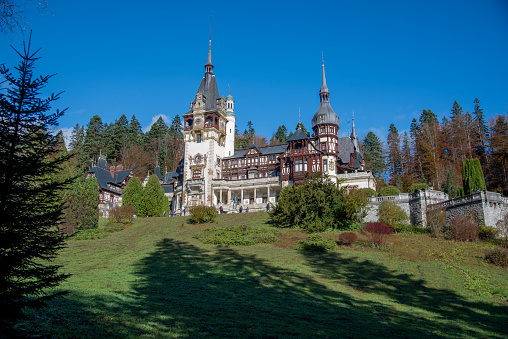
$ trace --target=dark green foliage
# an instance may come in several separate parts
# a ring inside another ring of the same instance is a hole
[[[128,127],[127,138],[127,143],[129,146],[136,145],[140,145],[142,144],[143,134],[142,130],[141,125],[137,119],[134,114],[133,114],[130,122]]]
[[[60,97],[52,93],[48,98],[39,98],[51,76],[39,76],[34,73],[34,64],[38,57],[30,51],[30,42],[19,54],[21,61],[15,68],[15,74],[11,73],[4,65],[0,65],[0,73],[2,77],[0,88],[0,288],[0,336],[18,337],[11,331],[15,323],[22,315],[22,308],[42,306],[51,296],[47,295],[46,290],[57,286],[67,275],[59,273],[59,266],[50,264],[52,260],[63,246],[64,235],[56,230],[60,222],[61,209],[60,192],[69,182],[56,181],[62,165],[69,159],[68,155],[50,157],[58,147],[58,138],[53,132],[63,111],[52,111],[51,104]]]
[[[464,188],[462,187],[458,187],[457,190],[457,197],[461,197],[465,195],[464,192]]]
[[[496,238],[500,233],[500,232],[496,227],[492,226],[488,226],[480,225],[478,232],[478,235],[479,239],[484,240],[492,240]]]
[[[100,151],[103,145],[103,140],[102,138],[104,130],[104,125],[100,116],[95,114],[90,120],[86,128],[85,141],[83,147],[84,152],[88,160],[89,159],[93,159],[97,160],[100,154]]]
[[[408,193],[413,193],[420,190],[427,190],[429,189],[429,185],[426,183],[412,183],[408,190]]]
[[[370,188],[363,188],[359,189],[365,197],[373,197],[377,196],[377,192],[374,189]]]
[[[383,154],[383,148],[382,143],[378,137],[372,132],[369,132],[365,138],[362,145],[363,147],[363,153],[367,170],[370,170],[376,178],[381,179],[386,168],[386,166]]]
[[[342,228],[353,220],[347,218],[343,204],[344,198],[344,190],[337,188],[337,185],[328,178],[308,177],[303,185],[296,186],[294,185],[285,187],[281,192],[278,203],[269,213],[275,224],[281,227],[290,227],[301,228],[308,232],[318,232],[333,228]]]
[[[397,232],[401,231],[409,226],[409,218],[406,212],[399,206],[395,202],[391,201],[383,201],[380,205],[378,211],[378,218],[379,222],[388,224]]]
[[[302,130],[306,135],[307,133],[307,131],[303,123],[302,122],[298,122],[298,124],[296,126],[295,131],[299,129],[303,129]]]
[[[134,218],[133,215],[135,214],[135,210],[133,206],[123,206],[121,207],[117,206],[113,208],[112,208],[110,212],[109,213],[109,218],[112,223],[131,224]]]
[[[197,224],[210,223],[214,222],[217,214],[217,210],[213,207],[200,205],[201,206],[195,206],[190,208],[191,218],[192,222]]]
[[[143,190],[141,203],[140,210],[138,212],[140,216],[157,217],[163,216],[164,206],[164,191],[160,184],[159,178],[155,175],[151,175],[148,181]]]
[[[462,175],[464,191],[464,194],[467,195],[486,189],[485,180],[482,169],[480,163],[478,159],[466,159],[463,164],[463,170]]]
[[[122,200],[122,206],[131,206],[135,209],[135,213],[138,214],[141,212],[141,207],[143,199],[143,187],[141,181],[136,177],[132,177],[128,182],[126,186],[123,191]]]
[[[84,182],[80,179],[76,179],[65,193],[64,197],[65,205],[64,213],[66,222],[81,230],[97,228],[98,224],[99,216],[98,206],[100,193],[97,179],[93,177],[89,177]]]
[[[287,133],[287,128],[283,125],[281,126],[279,126],[274,136],[276,140],[280,143],[286,143],[288,138]]]
[[[386,186],[381,189],[379,193],[379,196],[390,196],[397,195],[401,193],[399,189],[397,187],[393,186]]]
[[[358,238],[357,234],[354,232],[344,232],[340,234],[339,235],[339,242],[341,245],[345,245],[349,246],[356,242]]]
[[[333,239],[329,238],[325,238],[325,237],[319,234],[315,234],[310,236],[304,241],[300,241],[297,246],[297,250],[313,252],[327,252],[332,250],[336,248],[336,243]]]
[[[475,98],[474,103],[474,117],[473,124],[474,122],[473,135],[473,150],[475,154],[479,159],[482,166],[487,165],[487,145],[489,134],[489,130],[486,124],[484,113],[482,108],[480,108],[480,102],[478,98]]]
[[[454,198],[457,197],[458,193],[457,192],[457,188],[454,183],[453,178],[453,173],[451,168],[447,168],[445,179],[441,186],[441,189],[443,192],[448,194],[450,198]]]
[[[389,174],[389,181],[390,185],[402,186],[402,183],[400,179],[402,175],[402,169],[403,167],[402,162],[401,143],[399,134],[397,129],[393,123],[389,126],[389,133],[387,139],[388,152],[387,157],[387,167]]]
[[[487,251],[485,255],[485,260],[497,266],[504,267],[508,267],[508,250],[500,247],[493,249]]]
[[[238,246],[249,246],[261,243],[272,243],[278,240],[277,235],[281,234],[277,229],[266,227],[258,228],[242,225],[224,228],[216,227],[210,227],[200,232],[196,233],[193,237],[207,244],[218,244]]]

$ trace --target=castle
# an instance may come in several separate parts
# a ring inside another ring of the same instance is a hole
[[[235,132],[235,101],[230,92],[226,98],[220,97],[213,69],[210,39],[207,61],[205,65],[205,73],[189,111],[183,115],[184,129],[185,154],[176,171],[162,174],[159,167],[155,171],[170,201],[170,208],[177,214],[184,214],[189,207],[200,205],[222,207],[227,212],[234,212],[241,206],[253,210],[263,210],[268,203],[275,204],[284,186],[303,183],[306,173],[326,174],[332,181],[342,180],[341,185],[360,188],[375,188],[375,180],[371,172],[365,170],[353,119],[352,132],[350,137],[338,138],[339,118],[330,105],[330,94],[326,82],[324,60],[322,64],[322,85],[319,93],[320,101],[319,107],[312,120],[312,135],[299,129],[290,137],[287,143],[262,147],[251,145],[248,149],[234,150]]]

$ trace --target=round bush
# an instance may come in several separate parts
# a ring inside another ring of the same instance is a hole
[[[390,196],[397,195],[401,193],[399,189],[397,187],[393,186],[386,186],[381,189],[379,193],[379,196]]]
[[[358,238],[357,234],[354,232],[344,232],[339,235],[339,240],[340,244],[349,246],[356,242]]]
[[[408,192],[409,193],[413,193],[419,190],[425,189],[425,190],[429,189],[429,185],[426,183],[414,183],[409,187]]]

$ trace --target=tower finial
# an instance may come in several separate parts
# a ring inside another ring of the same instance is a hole
[[[209,49],[208,53],[207,62],[205,66],[205,73],[208,73],[213,74],[213,68],[211,52],[211,35],[212,15],[211,13],[210,24],[210,32],[209,45]]]
[[[301,129],[300,123],[301,125],[301,119],[300,106],[299,108],[299,125]]]
[[[322,52],[322,86],[320,90],[320,95],[321,101],[328,101],[329,99],[329,91],[326,84],[325,70],[324,63],[323,50]]]

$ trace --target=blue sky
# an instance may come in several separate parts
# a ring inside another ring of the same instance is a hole
[[[331,105],[340,118],[340,136],[346,135],[353,110],[358,134],[363,137],[371,130],[384,140],[389,126],[393,122],[400,131],[407,130],[412,119],[419,116],[423,109],[431,109],[441,118],[449,115],[453,101],[457,100],[464,110],[473,111],[473,100],[478,97],[487,117],[508,112],[508,2],[504,0],[462,1],[235,1],[79,1],[49,0],[49,9],[41,15],[35,11],[28,12],[33,45],[41,48],[37,71],[41,74],[56,74],[47,88],[48,93],[65,91],[54,107],[69,109],[60,122],[61,128],[71,128],[77,123],[85,126],[93,115],[99,114],[107,124],[124,114],[130,119],[134,113],[145,129],[161,114],[171,119],[188,111],[204,72],[208,47],[210,16],[212,12],[212,57],[220,94],[226,96],[229,84],[234,98],[238,129],[244,130],[249,120],[253,122],[255,131],[269,138],[282,123],[292,130],[297,125],[299,108],[304,125],[310,129],[310,120],[318,108],[321,83],[321,54],[323,50]],[[14,35],[0,35],[0,62],[11,68],[19,61],[9,45],[20,48],[28,33]]]

